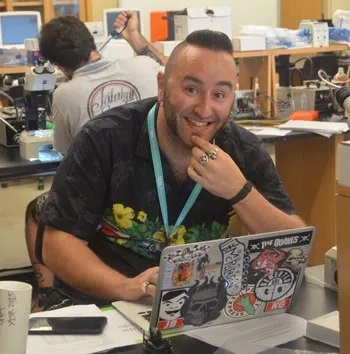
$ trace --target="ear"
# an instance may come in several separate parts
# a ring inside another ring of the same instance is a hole
[[[165,86],[164,79],[164,73],[162,72],[158,72],[157,76],[158,90],[158,101],[161,102],[163,101],[164,97],[164,84]]]

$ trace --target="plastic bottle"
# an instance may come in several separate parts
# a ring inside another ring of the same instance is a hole
[[[300,109],[304,111],[308,110],[307,104],[308,106],[307,97],[305,93],[302,93],[300,97]]]

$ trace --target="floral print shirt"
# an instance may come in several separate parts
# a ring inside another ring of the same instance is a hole
[[[76,138],[57,171],[48,200],[42,214],[42,222],[88,241],[93,238],[99,229],[99,237],[109,238],[111,247],[122,247],[151,260],[159,259],[160,251],[167,245],[202,241],[219,238],[226,232],[236,217],[231,206],[225,199],[217,197],[202,189],[195,203],[178,229],[167,239],[165,232],[158,199],[151,154],[146,120],[148,112],[155,103],[157,99],[151,98],[114,108],[87,123]],[[226,126],[216,137],[216,144],[233,158],[247,179],[273,204],[291,215],[296,212],[279,179],[274,165],[268,153],[263,149],[262,144],[253,134],[229,120]],[[170,228],[175,222],[195,184],[191,179],[180,184],[176,179],[165,157],[161,156],[162,162]]]

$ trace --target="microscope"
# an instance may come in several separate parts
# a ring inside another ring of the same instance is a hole
[[[56,70],[54,65],[42,58],[39,58],[35,66],[31,67],[25,74],[24,93],[25,117],[26,125],[26,129],[22,131],[19,137],[20,153],[22,158],[29,160],[34,159],[39,157],[39,150],[52,145],[52,130],[46,130],[46,117],[51,111],[51,100],[50,96],[56,85]]]

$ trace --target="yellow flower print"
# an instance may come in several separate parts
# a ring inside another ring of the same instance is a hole
[[[165,232],[163,228],[160,228],[162,229],[158,231],[153,234],[152,238],[157,241],[162,243],[166,243],[166,236]]]
[[[124,205],[122,204],[117,204],[117,203],[113,205],[113,212],[114,216],[117,226],[127,229],[131,227],[132,225],[132,220],[134,219],[135,215],[134,211],[132,208],[128,207],[124,207]]]
[[[179,226],[175,233],[176,234],[171,235],[171,237],[170,244],[173,245],[185,244],[184,235],[185,235],[187,230],[186,229],[184,225],[180,225],[182,226]],[[173,227],[170,227],[170,231],[171,229]]]
[[[234,215],[230,215],[232,216],[230,217],[228,225],[228,226],[230,230],[233,226],[233,225],[237,223],[238,219],[237,214],[232,214]]]
[[[117,240],[116,238],[116,243],[120,245],[122,245],[126,243],[127,241],[127,239],[123,239],[119,238]]]
[[[143,223],[147,220],[147,215],[144,211],[140,211],[138,214],[137,219],[138,220]]]

